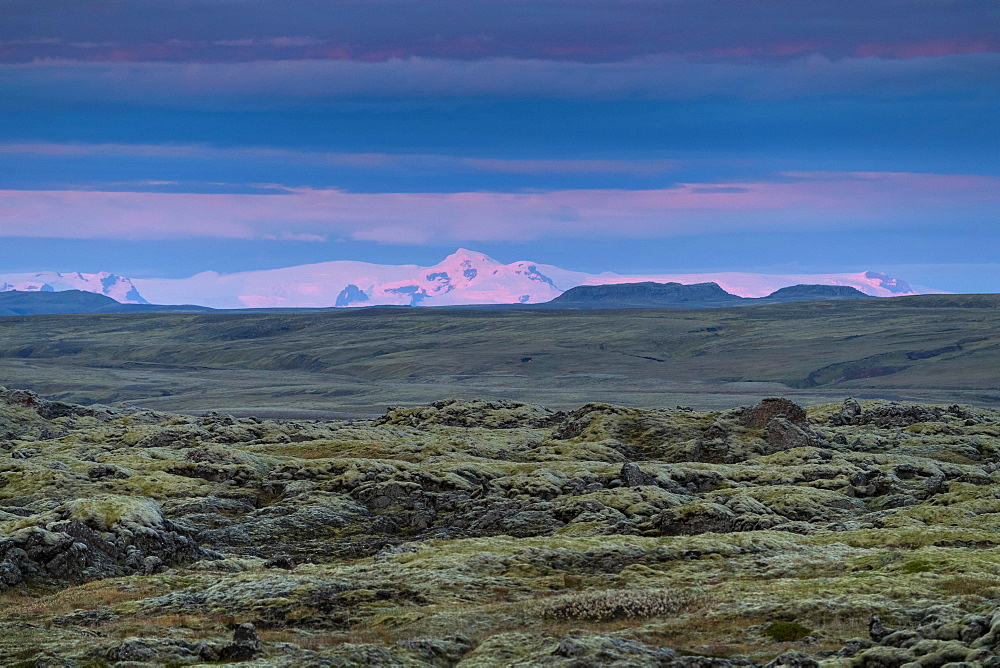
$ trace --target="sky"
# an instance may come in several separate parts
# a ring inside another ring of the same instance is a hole
[[[432,265],[459,247],[476,249],[505,262],[527,259],[580,271],[633,273],[881,271],[921,285],[957,292],[1000,292],[1000,2],[980,0],[283,0],[0,0],[0,271],[110,271],[132,277],[182,277],[206,270],[233,272],[342,259]]]

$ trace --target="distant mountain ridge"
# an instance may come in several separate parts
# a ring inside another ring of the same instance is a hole
[[[0,316],[23,315],[30,315],[42,313],[53,314],[93,313],[108,307],[122,306],[110,297],[80,290],[57,291],[8,291],[0,292]]]
[[[760,298],[744,298],[726,292],[716,283],[684,284],[643,282],[644,283],[583,286],[572,288],[550,302],[535,304],[508,304],[458,305],[451,308],[508,309],[619,309],[643,308],[700,309],[810,301],[868,299],[873,298],[853,288],[844,286],[800,285],[780,289],[771,295]],[[194,305],[122,304],[102,295],[76,290],[58,292],[22,291],[0,292],[0,316],[58,314],[165,313],[226,312],[218,309]],[[297,312],[332,309],[289,308],[285,309],[235,309],[239,311],[261,311]]]
[[[352,261],[335,261],[275,269],[222,274],[210,271],[179,279],[151,278],[129,278],[106,272],[95,274],[46,272],[0,275],[0,291],[38,291],[57,292],[74,289],[101,294],[127,304],[188,304],[216,308],[318,308],[386,305],[441,306],[484,304],[538,304],[552,301],[570,289],[581,286],[647,283],[687,285],[713,283],[728,294],[748,298],[766,297],[779,289],[802,284],[851,287],[867,295],[881,297],[939,293],[934,289],[908,285],[905,281],[875,272],[828,274],[761,274],[734,272],[703,274],[622,275],[609,272],[591,274],[528,261],[502,263],[482,253],[460,249],[437,264],[426,268],[418,265],[384,265]]]
[[[686,285],[674,282],[667,283],[641,282],[587,286],[579,286],[571,288],[558,297],[542,305],[563,308],[610,308],[651,307],[706,307],[734,305],[744,299],[723,290],[717,283],[709,282]]]
[[[81,290],[49,291],[8,291],[0,292],[0,316],[55,314],[135,313],[172,312],[211,312],[211,308],[189,305],[158,305],[145,303],[139,304],[123,304],[107,296]]]
[[[851,286],[821,285],[798,285],[781,288],[767,296],[755,298],[740,297],[727,292],[714,282],[692,284],[643,282],[590,286],[578,286],[570,289],[549,302],[534,306],[549,308],[575,308],[579,309],[618,308],[715,308],[763,304],[826,300],[861,299],[873,298]]]
[[[757,298],[761,301],[768,301],[774,303],[797,301],[812,301],[846,299],[860,299],[872,297],[852,286],[799,284],[778,289],[766,297]]]

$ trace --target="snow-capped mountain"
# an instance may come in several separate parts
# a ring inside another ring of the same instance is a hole
[[[130,279],[107,272],[93,274],[79,273],[37,272],[39,273],[28,273],[0,275],[0,292],[20,291],[60,292],[68,290],[78,290],[105,295],[121,303],[134,303],[139,304],[148,303],[140,294]]]
[[[526,261],[504,264],[482,253],[460,249],[434,266],[384,265],[347,261],[337,261],[269,270],[222,275],[209,271],[184,279],[136,279],[135,283],[142,295],[154,303],[192,303],[221,308],[256,307],[307,307],[397,305],[440,305],[518,303],[536,303],[548,301],[574,286],[647,281],[685,283],[716,282],[726,291],[745,297],[760,297],[786,286],[807,283],[851,286],[873,296],[893,296],[935,292],[930,290],[912,288],[903,281],[873,272],[812,275],[772,275],[745,273],[624,275],[607,272],[595,274],[565,270],[555,266]]]
[[[910,286],[904,281],[874,272],[831,274],[789,274],[777,275],[732,272],[705,274],[622,275],[608,272],[595,274],[565,270],[558,267],[526,261],[504,264],[482,253],[460,249],[434,266],[384,265],[351,261],[336,261],[269,270],[222,274],[207,271],[184,279],[129,279],[109,274],[60,274],[48,273],[0,276],[0,286],[7,290],[50,290],[79,289],[107,295],[125,303],[194,304],[218,308],[309,307],[392,305],[436,306],[470,304],[534,303],[547,302],[574,286],[640,282],[717,283],[726,291],[744,297],[763,297],[782,287],[799,284],[848,285],[876,297],[934,293],[940,291]]]
[[[585,282],[592,275],[524,261],[503,264],[481,253],[461,249],[433,267],[410,265],[382,265],[349,261],[336,261],[269,270],[222,275],[208,271],[185,279],[136,279],[136,285],[143,296],[155,303],[193,303],[221,308],[255,307],[313,307],[391,305],[446,305],[544,302],[554,298],[568,288]]]

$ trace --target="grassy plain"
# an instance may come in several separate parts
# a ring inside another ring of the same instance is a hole
[[[730,407],[778,394],[812,405],[848,395],[1000,406],[1000,295],[936,295],[888,299],[799,303],[707,310],[480,310],[383,308],[317,313],[264,313],[57,315],[0,318],[0,383],[82,403],[127,401],[162,410],[312,417],[364,417],[381,413],[387,405],[426,403],[447,396],[504,397],[567,408],[590,400],[649,407],[670,407],[680,404],[706,410]]]

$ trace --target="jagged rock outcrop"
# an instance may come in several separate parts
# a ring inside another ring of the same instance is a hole
[[[126,574],[154,574],[172,565],[209,558],[213,555],[201,549],[192,535],[163,517],[157,505],[149,499],[104,495],[72,500],[38,519],[15,523],[25,525],[8,532],[0,541],[0,590],[26,582],[51,582],[74,583]]]
[[[10,389],[0,386],[0,404],[5,404],[14,407],[23,407],[32,411],[42,418],[49,419],[71,416],[80,416],[99,417],[107,419],[113,416],[114,412],[108,409],[94,408],[44,399],[36,393],[28,390],[16,389]]]

